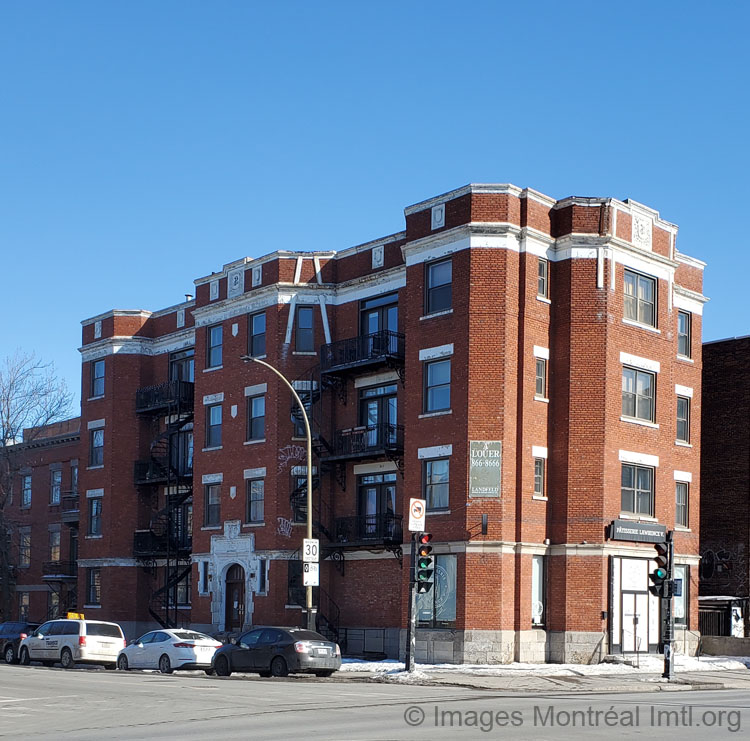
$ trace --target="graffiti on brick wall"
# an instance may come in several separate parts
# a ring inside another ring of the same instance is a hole
[[[293,521],[287,518],[281,517],[277,517],[278,524],[276,531],[278,535],[288,538],[290,538],[292,534],[293,525]]]
[[[297,463],[301,461],[305,461],[307,452],[305,447],[298,445],[287,445],[279,450],[278,457],[278,473],[280,473],[292,462]]]
[[[739,595],[748,595],[748,561],[744,546],[736,544],[709,544],[702,550],[701,557],[700,573],[702,582],[715,588],[726,588],[732,593]]]

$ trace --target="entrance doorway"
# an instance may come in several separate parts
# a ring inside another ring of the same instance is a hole
[[[226,580],[225,597],[226,601],[225,614],[225,630],[229,632],[241,631],[244,625],[245,611],[245,573],[243,567],[237,564],[233,564],[229,569],[226,576]]]
[[[621,643],[623,653],[634,652],[648,652],[648,593],[622,592],[622,630]]]

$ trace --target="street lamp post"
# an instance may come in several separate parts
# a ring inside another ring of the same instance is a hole
[[[312,441],[311,430],[307,413],[303,404],[295,389],[285,376],[273,366],[264,361],[249,355],[243,355],[242,360],[246,362],[251,361],[263,365],[277,375],[286,385],[290,390],[302,414],[305,426],[307,446],[307,499],[307,538],[311,540],[313,536],[312,521]],[[312,631],[316,630],[313,608],[313,595],[311,586],[306,586],[306,595],[307,629]]]

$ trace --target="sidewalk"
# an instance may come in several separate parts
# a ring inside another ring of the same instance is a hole
[[[636,693],[645,692],[734,689],[750,691],[750,672],[743,661],[730,657],[705,657],[701,659],[679,657],[675,679],[670,682],[662,678],[663,662],[662,657],[651,656],[638,667],[621,664],[573,665],[523,665],[517,664],[493,666],[439,665],[417,665],[414,674],[406,673],[402,662],[347,662],[336,675],[336,680],[455,686],[504,692],[556,694],[571,692],[598,693]]]

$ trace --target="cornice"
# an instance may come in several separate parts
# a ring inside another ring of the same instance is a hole
[[[124,316],[136,316],[144,318],[148,318],[152,316],[152,312],[145,310],[141,310],[111,309],[101,314],[80,321],[84,327],[98,321],[111,317]]]

